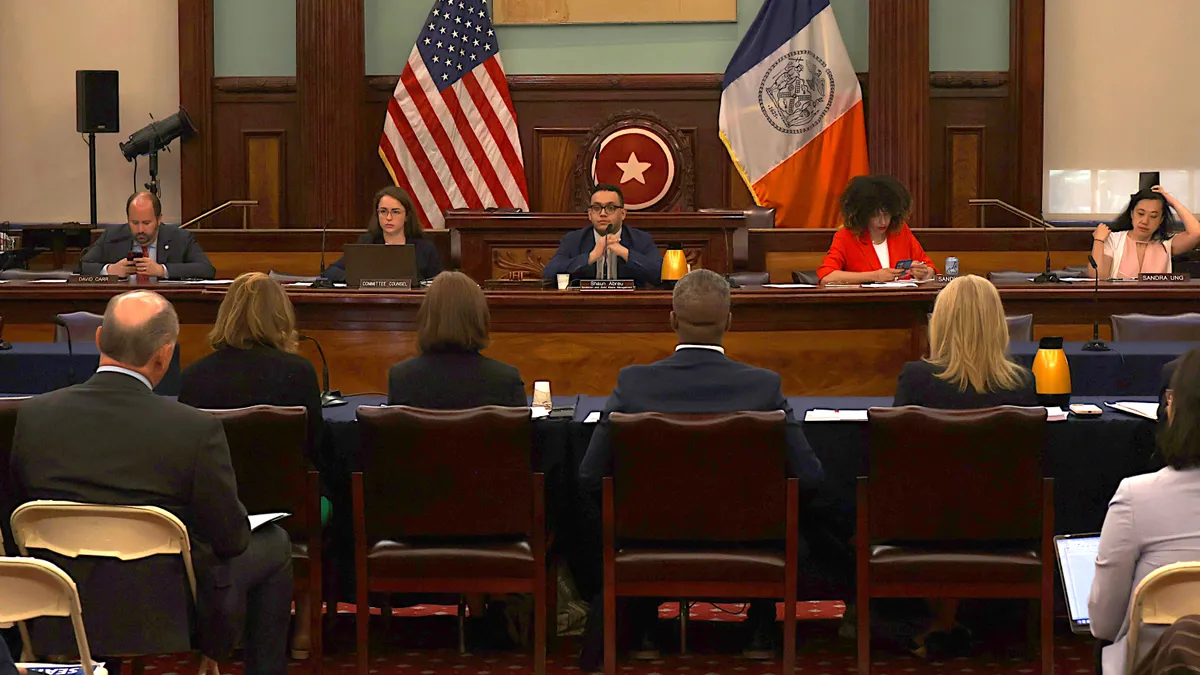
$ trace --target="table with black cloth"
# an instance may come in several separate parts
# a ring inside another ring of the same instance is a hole
[[[1055,478],[1055,531],[1060,534],[1098,532],[1103,522],[1108,503],[1122,479],[1156,469],[1153,458],[1155,422],[1105,408],[1104,401],[1155,401],[1155,397],[1122,395],[1096,397],[1074,396],[1071,403],[1092,403],[1103,408],[1102,416],[1048,423],[1044,467],[1045,475]],[[535,469],[546,473],[548,520],[555,531],[556,545],[568,549],[576,544],[572,537],[580,531],[577,473],[595,425],[584,422],[589,413],[602,410],[607,397],[581,396],[555,399],[555,407],[575,404],[574,419],[547,419],[534,422],[535,440],[531,458]],[[869,432],[867,423],[843,422],[803,423],[803,432],[824,466],[827,480],[814,502],[843,529],[853,527],[856,477],[866,473],[869,455]],[[345,475],[354,468],[359,444],[354,412],[358,405],[381,405],[383,397],[351,397],[349,405],[324,411],[330,435],[326,470]],[[889,397],[796,397],[788,399],[797,417],[814,408],[850,410],[892,405]],[[825,580],[805,579],[805,598],[820,597],[821,591],[812,588],[829,588]]]
[[[1063,345],[1071,373],[1072,393],[1082,396],[1157,396],[1159,392],[1161,371],[1164,365],[1192,349],[1200,347],[1200,342],[1108,342],[1111,351],[1103,352],[1082,351],[1082,342],[1068,342]],[[1010,345],[1010,352],[1016,361],[1027,367],[1032,365],[1038,346],[1037,342],[1015,342]]]
[[[99,351],[94,342],[72,344],[70,351],[67,343],[37,342],[13,342],[12,349],[0,351],[0,392],[16,395],[39,394],[69,386],[74,376],[74,383],[81,383],[90,378],[99,365]],[[178,395],[180,379],[180,350],[177,346],[168,370],[163,379],[155,389],[157,394]]]

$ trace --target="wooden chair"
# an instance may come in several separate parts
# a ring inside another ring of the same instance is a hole
[[[96,330],[102,325],[103,315],[82,311],[77,311],[70,313],[58,314],[56,318],[64,321],[67,326],[55,325],[54,343],[64,343],[69,341],[73,344],[91,344],[95,342]]]
[[[874,408],[869,411],[871,447],[869,477],[859,477],[857,491],[857,604],[858,674],[870,675],[870,600],[877,597],[954,598],[1026,598],[1037,599],[1041,623],[1029,625],[1040,625],[1042,674],[1051,675],[1053,666],[1052,624],[1054,601],[1053,480],[1041,476],[1046,413],[1044,409],[1007,407],[952,412],[911,406],[898,408]]]
[[[42,616],[53,616],[69,618],[73,629],[81,665],[85,675],[104,675],[105,669],[94,666],[82,617],[82,610],[76,585],[64,571],[49,562],[27,557],[21,558],[0,557],[0,598],[5,599],[0,605],[0,625],[22,622],[22,637],[28,650],[28,636],[24,629],[23,621]]]
[[[610,417],[613,465],[611,475],[603,479],[604,665],[606,675],[616,674],[616,600],[617,596],[747,598],[782,598],[784,603],[783,673],[790,675],[794,671],[798,538],[798,480],[786,478],[785,414],[781,411],[703,415],[631,414],[613,413]],[[693,494],[721,494],[721,499],[687,498]]]
[[[285,512],[293,514],[279,523],[291,536],[296,596],[308,592],[311,611],[307,617],[297,614],[296,621],[309,621],[312,642],[309,657],[313,671],[320,674],[323,660],[322,599],[323,528],[321,523],[320,476],[307,460],[307,410],[303,407],[283,407],[260,405],[245,408],[207,411],[221,420],[229,447],[232,464],[237,478],[239,497],[250,514]]]
[[[1010,342],[1032,342],[1034,333],[1033,314],[1023,314],[1021,315],[1010,315],[1006,316],[1006,323],[1009,334]],[[928,323],[932,316],[932,313],[927,313],[926,318]]]
[[[1130,607],[1127,642],[1127,672],[1131,674],[1138,659],[1139,638],[1144,625],[1169,625],[1186,616],[1200,613],[1200,562],[1181,562],[1158,568],[1142,579],[1135,589]]]
[[[1140,314],[1111,315],[1111,321],[1113,341],[1128,342],[1169,341],[1200,341],[1200,313],[1192,313],[1163,316]]]
[[[284,284],[301,282],[306,283],[310,283],[316,281],[319,276],[299,275],[278,271],[271,269],[268,274],[269,278]]]
[[[196,600],[196,578],[192,562],[190,540],[186,526],[175,516],[161,508],[150,506],[122,506],[87,504],[64,501],[32,501],[19,506],[12,515],[12,529],[21,556],[29,556],[29,549],[49,551],[70,558],[82,556],[112,558],[128,562],[159,555],[180,556],[186,575],[193,604]],[[202,655],[200,675],[220,675],[216,662]],[[141,655],[120,654],[120,656],[134,656],[132,667],[136,673],[141,671]],[[137,608],[125,608],[133,612]]]
[[[815,286],[820,284],[820,281],[815,270],[809,271],[792,271],[792,283],[813,285]]]
[[[399,406],[358,408],[361,440],[360,471],[351,475],[355,538],[358,675],[368,674],[368,592],[467,593],[531,593],[534,599],[534,671],[539,675],[545,673],[548,582],[546,560],[543,474],[530,471],[532,425],[528,409],[488,406],[465,410],[438,411]]]

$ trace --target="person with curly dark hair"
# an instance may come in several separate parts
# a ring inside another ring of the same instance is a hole
[[[912,195],[898,180],[888,175],[855,176],[841,197],[843,225],[835,234],[830,249],[816,272],[822,284],[836,283],[851,284],[894,281],[908,275],[917,280],[930,279],[936,272],[934,265],[915,238],[905,221],[912,209]],[[906,260],[912,262],[911,269],[900,269],[895,264]]]

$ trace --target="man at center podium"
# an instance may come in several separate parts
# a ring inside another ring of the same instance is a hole
[[[591,225],[564,236],[556,253],[544,268],[543,278],[553,280],[559,274],[569,274],[572,280],[585,279],[633,279],[639,287],[658,285],[661,279],[662,257],[649,233],[622,225],[626,214],[624,198],[619,186],[599,184],[592,188],[588,214]]]

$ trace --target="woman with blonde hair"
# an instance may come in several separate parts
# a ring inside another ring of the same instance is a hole
[[[894,406],[912,405],[949,409],[983,408],[1001,405],[1037,406],[1034,376],[1030,371],[1011,361],[1008,354],[1009,338],[1007,324],[999,293],[989,281],[975,275],[968,275],[954,280],[939,293],[929,325],[930,355],[926,360],[905,364],[898,381]]]

